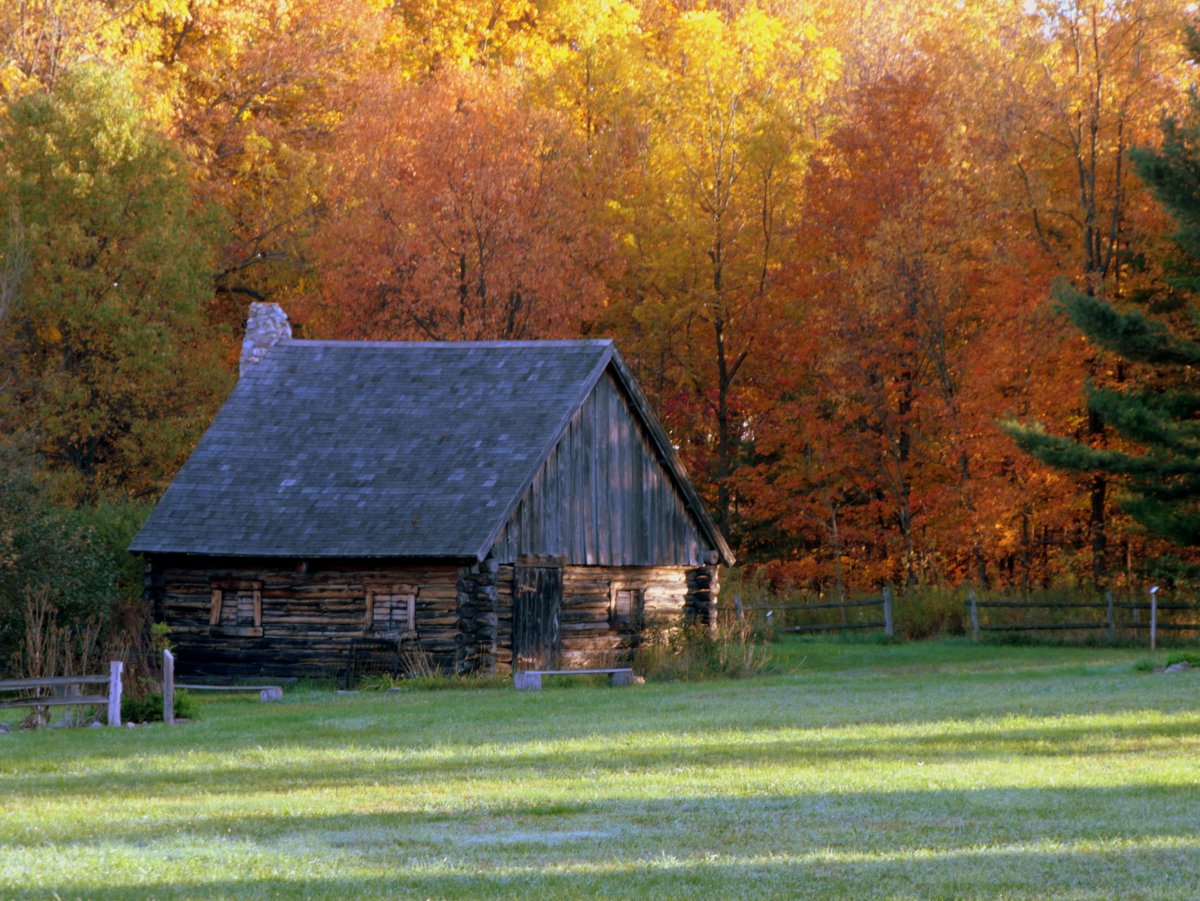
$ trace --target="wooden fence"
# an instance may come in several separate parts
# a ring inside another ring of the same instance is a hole
[[[0,682],[0,692],[38,692],[32,696],[25,696],[0,702],[0,708],[43,708],[53,706],[106,706],[108,726],[121,726],[121,703],[123,662],[111,661],[109,674],[6,680]],[[107,694],[82,694],[84,685],[107,685]],[[44,695],[40,693],[49,688],[52,694]]]
[[[274,685],[219,685],[196,683],[175,683],[175,658],[170,650],[163,650],[163,678],[162,682],[163,708],[163,721],[168,724],[175,724],[174,710],[175,690],[231,692],[257,692],[261,701],[282,700],[282,686]]]
[[[965,601],[973,640],[978,641],[983,632],[1106,630],[1109,643],[1115,642],[1118,630],[1149,631],[1149,647],[1156,650],[1159,631],[1194,632],[1200,633],[1200,621],[1182,622],[1161,620],[1160,611],[1181,611],[1200,612],[1200,604],[1179,602],[1159,603],[1157,588],[1150,590],[1148,600],[1141,602],[1117,602],[1110,590],[1101,602],[978,600],[973,590]],[[1008,622],[982,621],[980,610],[1037,611],[1096,611],[1096,616],[1069,620]],[[1142,622],[1141,615],[1144,611],[1147,615],[1147,622]],[[1128,619],[1122,619],[1121,613],[1129,612]]]
[[[886,636],[894,636],[892,592],[889,587],[884,587],[879,596],[855,600],[801,604],[742,605],[739,595],[734,596],[734,608],[739,623],[744,622],[745,611],[765,611],[765,618],[776,632],[807,633],[855,630],[882,630]],[[815,611],[836,611],[841,614],[840,621],[828,622],[784,623],[784,620],[804,619],[806,614]],[[850,610],[859,615],[868,608],[880,608],[881,619],[850,619]],[[776,613],[781,614],[779,622],[773,622]]]
[[[122,661],[111,661],[109,675],[90,675],[7,680],[0,681],[0,695],[7,692],[18,693],[35,692],[37,693],[0,701],[0,709],[43,708],[54,706],[91,706],[106,707],[108,726],[121,726],[122,673],[124,667]],[[163,702],[163,720],[168,724],[175,723],[174,704],[176,688],[198,691],[214,691],[257,692],[263,702],[282,699],[282,687],[273,685],[223,685],[179,684],[175,682],[175,658],[171,651],[164,649],[162,690]],[[83,694],[82,686],[107,685],[107,694]],[[51,694],[42,694],[48,688]]]

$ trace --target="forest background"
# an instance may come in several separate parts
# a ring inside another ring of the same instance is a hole
[[[123,548],[232,387],[248,302],[279,301],[305,338],[450,340],[615,337],[742,561],[775,586],[840,594],[873,586],[1110,587],[1183,576],[1193,559],[1153,537],[1121,511],[1121,480],[1048,468],[1018,449],[1002,424],[1028,422],[1098,448],[1121,445],[1084,393],[1086,387],[1152,384],[1157,372],[1102,350],[1071,325],[1051,291],[1057,282],[1108,302],[1187,320],[1188,302],[1162,303],[1174,223],[1131,167],[1129,149],[1161,145],[1164,121],[1186,113],[1195,72],[1185,46],[1193,5],[1175,0],[727,0],[0,0],[0,659],[15,647],[27,617],[54,607],[66,618],[139,619],[140,569]]]

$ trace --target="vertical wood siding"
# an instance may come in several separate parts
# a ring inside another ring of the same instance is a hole
[[[596,566],[701,565],[707,548],[684,501],[659,458],[652,443],[634,417],[621,390],[610,374],[605,375],[573,420],[500,535],[492,552],[500,563],[510,563],[524,555],[557,557],[566,563]]]

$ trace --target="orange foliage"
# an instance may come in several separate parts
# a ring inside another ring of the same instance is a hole
[[[341,337],[481,340],[561,337],[579,334],[604,300],[604,275],[612,244],[594,227],[574,170],[580,150],[555,115],[524,103],[515,83],[473,72],[450,71],[414,86],[384,79],[370,84],[366,101],[341,134],[339,170],[331,193],[331,211],[313,245],[322,276],[320,293],[304,309],[311,331]]]

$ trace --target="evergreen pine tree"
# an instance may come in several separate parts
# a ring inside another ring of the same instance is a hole
[[[1054,467],[1077,472],[1102,472],[1121,477],[1124,490],[1122,507],[1150,531],[1182,545],[1200,546],[1200,340],[1200,320],[1191,304],[1200,289],[1200,97],[1193,90],[1186,122],[1167,121],[1161,150],[1139,149],[1130,154],[1137,172],[1176,221],[1175,252],[1163,265],[1168,275],[1162,290],[1149,298],[1151,310],[1185,313],[1172,317],[1172,326],[1133,307],[1126,309],[1060,284],[1054,293],[1074,324],[1093,342],[1129,361],[1140,363],[1149,376],[1140,385],[1123,390],[1090,387],[1089,401],[1113,431],[1138,449],[1130,451],[1091,447],[1068,438],[1049,435],[1039,427],[1009,422],[1004,427],[1021,448]],[[1192,58],[1200,62],[1200,34],[1191,33]]]

